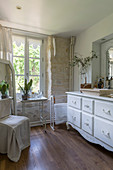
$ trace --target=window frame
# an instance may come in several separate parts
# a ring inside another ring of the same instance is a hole
[[[35,36],[34,36],[25,35],[29,33],[21,31],[24,33],[19,34],[21,33],[14,33],[13,32],[12,37],[15,36],[19,36],[25,38],[24,56],[14,56],[13,54],[13,50],[12,48],[12,53],[13,57],[17,57],[24,58],[24,74],[15,74],[15,76],[24,76],[24,81],[26,77],[27,80],[29,80],[29,77],[39,77],[40,81],[39,86],[39,92],[40,90],[43,94],[44,96],[45,94],[45,40],[44,42],[45,38],[43,38],[37,37],[36,33]],[[29,39],[38,40],[42,41],[42,44],[40,46],[40,58],[38,58],[29,57]],[[32,59],[36,59],[40,60],[40,75],[30,75],[29,72],[29,60],[30,58]],[[13,45],[13,41],[12,39],[12,43]],[[38,93],[38,90],[37,91]]]

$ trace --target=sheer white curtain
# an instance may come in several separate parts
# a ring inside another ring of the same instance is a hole
[[[1,25],[0,26],[0,59],[2,59],[10,61],[11,65],[13,63],[12,48],[12,30],[10,28],[6,28]],[[13,95],[14,101],[14,107],[12,107],[12,110],[13,114],[16,114],[16,100],[15,85],[15,77],[12,73],[12,70],[8,67],[6,67],[7,76],[6,79],[8,80],[6,80],[9,84],[10,85],[9,88],[9,92],[12,97]],[[14,71],[13,72],[14,74]]]
[[[0,26],[0,58],[2,59],[9,60],[12,64],[12,30],[10,28],[6,28],[1,25]]]

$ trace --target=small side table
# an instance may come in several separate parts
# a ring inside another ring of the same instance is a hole
[[[42,97],[40,98],[28,98],[27,100],[23,100],[21,101],[22,103],[22,111],[24,115],[25,113],[25,104],[31,102],[41,102],[42,104],[42,108],[40,114],[40,120],[42,124],[42,127],[44,123],[45,125],[45,133],[46,131],[46,116],[45,118],[44,113],[43,109],[44,111],[43,107],[43,103],[48,100],[47,99],[46,97]]]

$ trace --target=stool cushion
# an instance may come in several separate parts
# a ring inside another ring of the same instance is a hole
[[[55,120],[55,124],[59,124],[64,123],[67,121],[67,103],[57,103],[59,104],[54,104]]]

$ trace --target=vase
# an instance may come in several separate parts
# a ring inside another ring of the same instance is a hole
[[[28,99],[28,95],[26,94],[24,95],[22,95],[22,100],[27,100]]]
[[[6,94],[2,94],[1,98],[3,99],[8,98],[8,95]]]
[[[87,84],[87,77],[85,75],[85,84]]]

